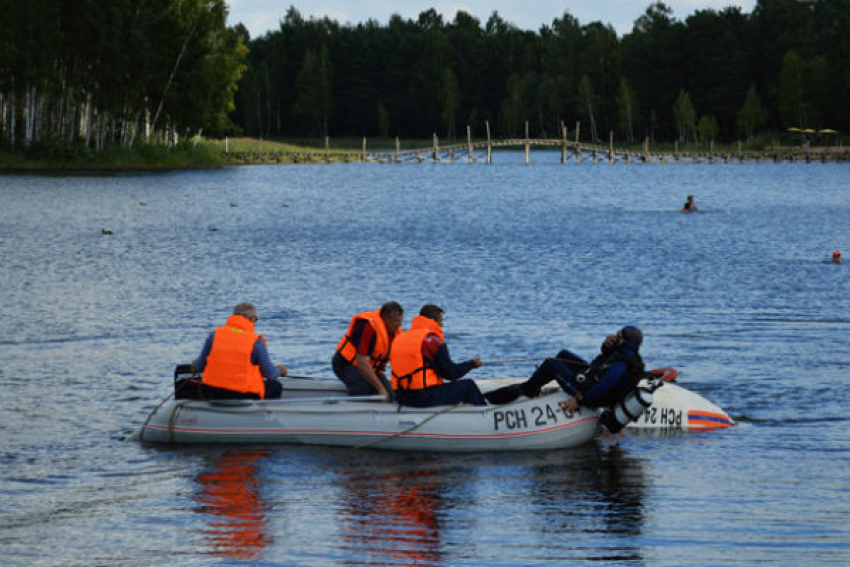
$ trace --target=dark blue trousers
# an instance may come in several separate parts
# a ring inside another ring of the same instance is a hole
[[[488,405],[475,382],[468,379],[463,379],[452,382],[448,382],[421,390],[403,391],[405,390],[396,390],[396,398],[400,404],[415,407],[425,407],[463,403],[473,405]]]

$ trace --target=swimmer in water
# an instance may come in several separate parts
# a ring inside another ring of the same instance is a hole
[[[699,210],[694,203],[694,195],[688,195],[686,202],[680,212],[686,213],[690,213]]]

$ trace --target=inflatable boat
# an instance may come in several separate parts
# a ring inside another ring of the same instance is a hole
[[[284,379],[283,398],[274,400],[206,400],[169,397],[152,410],[138,434],[141,441],[155,443],[289,443],[400,450],[462,452],[479,451],[512,451],[565,449],[586,443],[596,435],[601,411],[582,407],[574,413],[563,410],[559,404],[569,398],[559,387],[546,387],[537,398],[521,397],[510,404],[481,406],[460,405],[417,408],[385,403],[380,396],[347,396],[343,385],[336,379]],[[653,389],[652,402],[626,429],[657,430],[699,430],[729,427],[736,424],[724,411],[703,397],[675,384],[668,374],[660,377]],[[477,380],[483,392],[522,380],[517,379]]]

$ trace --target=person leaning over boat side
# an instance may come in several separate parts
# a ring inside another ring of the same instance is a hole
[[[483,364],[477,356],[458,365],[451,360],[442,327],[444,310],[435,305],[426,304],[412,321],[410,329],[400,334],[393,344],[390,356],[392,375],[392,385],[399,404],[418,407],[464,403],[475,405],[487,405],[485,400],[474,380],[459,380],[471,370]]]
[[[400,334],[403,317],[403,308],[398,302],[392,301],[386,303],[378,310],[359,313],[353,317],[344,336],[338,344],[332,360],[332,368],[335,374],[346,386],[349,395],[365,395],[376,394],[383,395],[387,401],[392,401],[392,391],[384,373],[386,365],[389,360],[390,348],[395,338]]]
[[[554,358],[546,359],[525,383],[505,387],[488,393],[486,398],[493,403],[508,403],[521,395],[536,397],[544,385],[554,380],[572,397],[560,403],[565,411],[575,411],[581,405],[593,408],[606,408],[600,419],[603,432],[617,434],[626,425],[617,421],[613,409],[614,405],[626,399],[636,388],[646,369],[638,351],[642,342],[642,330],[633,326],[625,326],[615,335],[608,335],[603,341],[600,354],[589,364],[565,348]]]
[[[205,397],[211,399],[241,398],[264,399],[281,398],[282,386],[278,378],[287,375],[287,367],[282,364],[276,366],[271,362],[267,349],[265,337],[255,332],[254,327],[258,319],[256,307],[250,303],[244,302],[237,304],[224,326],[219,327],[209,335],[199,356],[192,364],[192,372],[203,372],[201,380]]]

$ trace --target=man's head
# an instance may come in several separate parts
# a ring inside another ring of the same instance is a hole
[[[403,308],[398,302],[390,301],[381,306],[380,315],[389,334],[393,334],[401,326],[403,319]]]
[[[639,348],[642,343],[643,337],[641,329],[633,326],[625,326],[617,334],[617,338],[622,344],[631,346],[636,349]]]
[[[233,311],[233,315],[239,315],[243,316],[253,322],[257,322],[257,311],[256,307],[252,304],[248,302],[243,302],[236,305]]]
[[[420,310],[419,315],[433,320],[439,324],[442,328],[444,310],[436,305],[430,304],[425,304]]]

